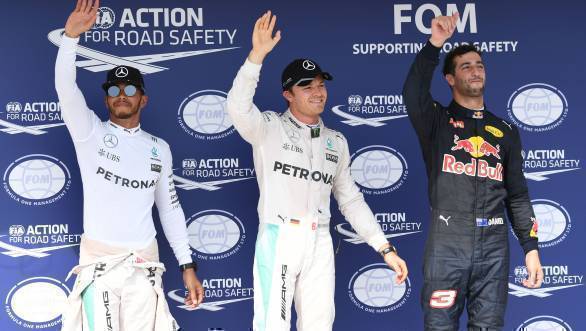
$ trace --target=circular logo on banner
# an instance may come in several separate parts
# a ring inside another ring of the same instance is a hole
[[[113,10],[111,8],[107,7],[99,7],[97,12],[97,16],[95,24],[93,26],[94,29],[107,29],[113,26],[115,22],[115,14]]]
[[[557,317],[544,315],[542,316],[536,316],[527,320],[520,325],[515,331],[572,331],[572,329],[567,323]]]
[[[378,263],[364,266],[352,276],[348,285],[348,292],[350,299],[358,308],[371,313],[383,313],[391,311],[401,307],[406,302],[410,295],[411,289],[410,280],[408,279],[402,284],[398,285],[394,281],[396,274],[385,264]]]
[[[554,246],[565,240],[572,227],[570,215],[564,207],[558,203],[550,200],[542,199],[536,199],[531,201],[533,206],[538,225],[538,230],[537,234],[539,241],[539,247],[542,248]]]
[[[523,86],[514,92],[508,100],[507,109],[509,117],[517,126],[527,131],[534,132],[539,132],[554,129],[562,123],[568,112],[568,103],[563,93],[559,90],[551,85],[540,83],[535,83]]]
[[[363,103],[363,98],[359,95],[350,95],[348,98],[348,106],[356,106],[354,107],[361,106]]]
[[[187,221],[187,227],[189,238],[189,243],[192,249],[196,251],[198,259],[205,259],[216,260],[228,257],[238,252],[243,244],[246,237],[243,223],[234,215],[226,211],[220,210],[205,210],[192,215]]]
[[[527,268],[524,266],[516,266],[514,270],[514,274],[516,278],[526,279],[527,278],[529,274]]]
[[[361,188],[363,193],[372,194],[383,194],[391,192],[399,188],[406,180],[408,173],[408,167],[404,157],[396,150],[386,146],[378,145],[372,145],[360,149],[353,154],[350,168],[352,176],[357,183]]]
[[[178,111],[178,120],[179,124],[184,130],[188,134],[202,140],[213,140],[223,138],[233,133],[235,130],[226,108],[226,99],[227,95],[225,92],[213,90],[204,90],[192,94],[182,101]]]
[[[7,296],[5,302],[5,310],[11,320],[22,327],[25,322],[28,327],[36,329],[53,328],[61,323],[61,314],[65,309],[67,305],[67,297],[70,292],[66,285],[55,279],[47,277],[34,277],[22,281],[12,287]]]
[[[12,236],[19,237],[23,236],[25,234],[25,230],[24,226],[20,225],[11,225],[9,228],[9,234],[12,238]]]
[[[55,202],[62,198],[69,188],[71,181],[71,176],[67,167],[59,160],[49,155],[37,154],[32,154],[20,158],[10,164],[4,173],[3,180],[3,185],[5,190],[11,198],[26,205],[43,205]]]
[[[19,102],[9,102],[6,104],[6,108],[5,108],[7,113],[19,113],[21,112],[23,108],[21,103]]]

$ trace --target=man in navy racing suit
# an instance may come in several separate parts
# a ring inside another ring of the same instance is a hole
[[[422,150],[429,182],[428,193],[433,213],[424,258],[424,286],[421,297],[425,330],[458,330],[458,320],[466,304],[468,314],[468,330],[500,330],[503,326],[507,299],[509,262],[508,228],[504,214],[505,209],[517,237],[525,253],[525,261],[529,277],[523,284],[530,288],[540,287],[543,277],[538,251],[537,226],[522,169],[521,143],[517,128],[497,117],[486,109],[483,98],[485,78],[484,66],[479,51],[473,46],[461,46],[454,49],[446,56],[443,73],[452,90],[453,100],[447,108],[433,101],[430,91],[433,73],[439,62],[440,50],[446,40],[453,34],[458,18],[456,13],[449,17],[433,18],[431,38],[419,53],[411,67],[403,91],[409,117],[418,137]]]

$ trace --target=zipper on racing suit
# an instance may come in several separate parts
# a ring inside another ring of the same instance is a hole
[[[479,158],[476,159],[475,165],[474,188],[474,195],[473,218],[473,229],[474,227],[473,236],[473,251],[471,255],[471,262],[475,262],[476,244],[476,239],[477,219],[477,209],[476,209],[478,197],[478,176]],[[478,131],[478,123],[479,119],[473,119],[474,123],[474,136],[477,137],[479,136]],[[478,150],[474,152],[478,155]],[[480,148],[475,146],[476,149]]]

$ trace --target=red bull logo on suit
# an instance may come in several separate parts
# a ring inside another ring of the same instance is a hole
[[[444,154],[442,165],[442,171],[457,174],[464,174],[470,176],[475,176],[492,179],[498,181],[503,181],[503,168],[501,163],[497,163],[493,168],[485,159],[476,159],[485,156],[492,156],[499,160],[501,159],[500,154],[500,145],[494,146],[483,138],[479,136],[471,137],[467,139],[461,139],[456,135],[454,135],[454,146],[450,149],[454,151],[462,150],[470,154],[473,158],[467,163],[462,162],[457,160],[456,157],[450,154]]]
[[[477,158],[484,156],[493,156],[500,160],[501,158],[499,154],[500,152],[500,147],[497,143],[496,147],[491,144],[480,136],[476,136],[466,139],[461,139],[456,135],[454,135],[454,146],[450,149],[453,151],[460,150],[462,149],[474,157]]]

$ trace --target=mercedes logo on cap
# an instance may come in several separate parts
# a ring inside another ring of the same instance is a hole
[[[119,78],[123,78],[127,76],[128,74],[128,69],[125,67],[119,67],[115,72],[115,76]]]
[[[308,60],[304,60],[303,64],[302,64],[304,69],[307,70],[314,70],[316,67],[314,63],[312,61]]]

